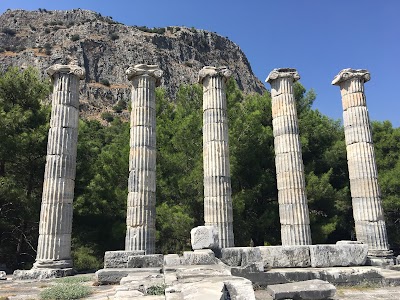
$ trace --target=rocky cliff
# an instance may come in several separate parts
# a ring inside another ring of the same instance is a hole
[[[86,69],[86,77],[81,86],[81,114],[89,118],[98,117],[101,112],[111,109],[119,100],[126,101],[130,98],[130,87],[124,72],[129,66],[140,63],[157,64],[164,72],[162,83],[172,99],[180,84],[196,82],[198,72],[204,65],[226,65],[231,69],[239,87],[246,93],[253,92],[259,93],[265,90],[264,85],[254,76],[247,58],[237,45],[228,39],[217,34],[203,30],[175,26],[150,29],[145,27],[129,26],[113,21],[111,17],[104,17],[95,12],[78,9],[67,11],[49,11],[41,8],[37,11],[8,10],[0,16],[0,67],[3,69],[13,64],[22,67],[35,66],[45,75],[45,71],[50,65],[67,63],[73,58]],[[123,111],[122,116],[127,118],[127,112]]]

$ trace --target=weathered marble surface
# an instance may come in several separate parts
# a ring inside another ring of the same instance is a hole
[[[193,228],[191,231],[191,242],[192,248],[193,250],[206,249],[215,249],[219,248],[219,239],[218,228],[214,226],[200,226]]]
[[[274,299],[308,299],[306,300],[315,299],[330,299],[335,296],[336,290],[335,286],[334,286],[328,282],[317,279],[309,280],[298,282],[274,285],[269,285],[267,289],[273,298]]]
[[[307,267],[311,267],[310,249],[308,245],[298,245],[296,246],[259,246],[262,258],[265,267],[278,268],[284,268]]]
[[[217,264],[218,262],[213,251],[209,249],[202,249],[204,250],[187,251],[183,252],[183,257],[181,257],[181,264],[184,265],[208,265]]]
[[[128,259],[127,264],[127,268],[146,268],[163,267],[163,255],[161,254],[150,254],[146,255],[139,255],[129,256]]]
[[[126,268],[127,266],[128,258],[131,256],[139,255],[143,255],[145,254],[144,250],[136,250],[132,251],[106,251],[104,257],[104,268]]]
[[[370,74],[367,70],[361,69],[344,69],[333,79],[332,84],[340,87],[342,99],[344,125],[347,154],[353,210],[357,240],[369,245],[369,254],[375,256],[387,256],[392,254],[389,247],[383,211],[382,207],[381,194],[378,182],[378,175],[373,144],[369,118],[364,91],[364,83],[370,80]]]
[[[78,132],[79,80],[84,78],[85,72],[83,68],[75,65],[57,65],[50,66],[47,71],[51,78],[53,83],[52,108],[48,141],[41,209],[39,228],[39,235],[36,260],[32,268],[55,269],[72,268],[71,249],[71,240],[73,205]],[[32,271],[29,277],[35,274],[41,278],[55,276],[55,271],[48,270],[41,275],[36,271]]]
[[[322,267],[345,266],[359,266],[364,265],[367,259],[368,249],[368,245],[364,244],[337,244],[333,245],[309,245],[310,249],[311,267]]]
[[[199,83],[203,85],[203,153],[204,175],[204,218],[206,226],[217,226],[219,233],[219,247],[223,248],[234,246],[233,221],[231,180],[230,173],[229,150],[226,96],[225,90],[226,86],[226,81],[231,75],[231,71],[224,67],[217,67],[205,66],[199,73]]]
[[[132,91],[130,137],[129,177],[128,184],[127,215],[126,223],[127,227],[125,245],[125,250],[129,251],[134,250],[144,250],[146,254],[153,254],[155,250],[155,222],[156,214],[155,210],[156,202],[156,130],[155,89],[160,83],[162,72],[156,65],[148,65],[140,64],[128,68],[126,72],[128,78],[132,83]]]
[[[302,157],[298,126],[298,122],[296,106],[293,89],[293,83],[301,78],[295,69],[284,68],[272,70],[265,81],[271,84],[273,128],[275,153],[275,160],[277,179],[279,210],[281,229],[281,238],[283,246],[297,245],[311,245],[311,236],[308,205],[305,189],[304,168]]]

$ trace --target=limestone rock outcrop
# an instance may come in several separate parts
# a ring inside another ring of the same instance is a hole
[[[162,83],[170,97],[174,96],[180,84],[196,83],[198,70],[207,65],[226,65],[230,70],[240,89],[246,92],[264,92],[266,87],[253,74],[248,60],[238,45],[215,33],[193,28],[175,26],[153,29],[136,26],[127,26],[95,12],[79,9],[64,11],[49,11],[43,9],[34,11],[16,10],[8,10],[0,16],[1,27],[10,29],[9,34],[0,32],[0,65],[4,67],[12,65],[24,67],[35,66],[45,75],[45,71],[50,65],[66,63],[68,56],[75,57],[86,72],[85,80],[81,82],[80,89],[81,98],[80,109],[81,115],[90,118],[98,117],[104,110],[114,112],[110,109],[120,100],[130,100],[130,85],[125,75],[125,71],[130,65],[141,64],[157,64],[164,72]],[[129,112],[125,109],[119,116],[129,121]]]

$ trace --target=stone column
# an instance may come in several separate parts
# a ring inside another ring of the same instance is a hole
[[[369,245],[369,255],[376,256],[390,256],[392,253],[389,248],[385,223],[381,200],[381,195],[377,177],[378,176],[369,118],[364,91],[364,83],[370,80],[370,73],[366,70],[343,69],[333,80],[331,84],[340,86],[342,101],[345,136],[352,202],[354,220],[357,240]]]
[[[219,67],[205,66],[199,73],[199,83],[203,85],[203,150],[204,182],[204,218],[206,226],[211,225],[218,227],[219,239],[219,248],[234,247],[233,221],[230,168],[229,155],[228,132],[227,109],[225,89],[227,80],[231,75],[231,71],[224,67]]]
[[[75,65],[54,65],[47,70],[53,81],[52,108],[48,141],[46,162],[40,219],[38,244],[36,261],[33,268],[63,269],[72,267],[71,250],[71,237],[73,206],[78,130],[79,100],[79,80],[84,78],[85,70]]]
[[[311,235],[309,217],[309,213],[305,189],[304,168],[302,157],[301,146],[299,136],[297,112],[293,89],[293,83],[301,78],[295,69],[283,68],[279,69],[275,69],[271,72],[266,80],[271,86],[273,127],[278,195],[282,245],[311,245]]]
[[[130,148],[129,171],[127,210],[127,228],[125,246],[125,250],[144,250],[146,254],[153,254],[155,250],[156,189],[156,112],[155,89],[160,83],[162,72],[156,65],[148,65],[140,64],[128,68],[126,72],[129,80],[132,81],[132,94],[130,134]]]

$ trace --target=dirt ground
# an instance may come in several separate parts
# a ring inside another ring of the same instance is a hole
[[[53,285],[57,282],[57,279],[53,279],[40,281],[15,281],[11,280],[11,276],[8,276],[8,280],[0,280],[0,300],[28,300],[39,299],[39,295],[41,291]],[[385,299],[400,300],[400,287],[355,287],[338,287],[335,300],[362,300]],[[115,293],[115,290],[118,285],[95,286],[93,281],[89,281],[82,284],[90,286],[94,293],[84,299],[101,300],[105,300],[112,299]],[[268,300],[273,298],[264,290],[258,290],[255,292],[257,300]],[[78,276],[92,276],[93,279],[95,274],[87,274],[83,275],[75,275]],[[139,297],[143,299],[148,297]]]

